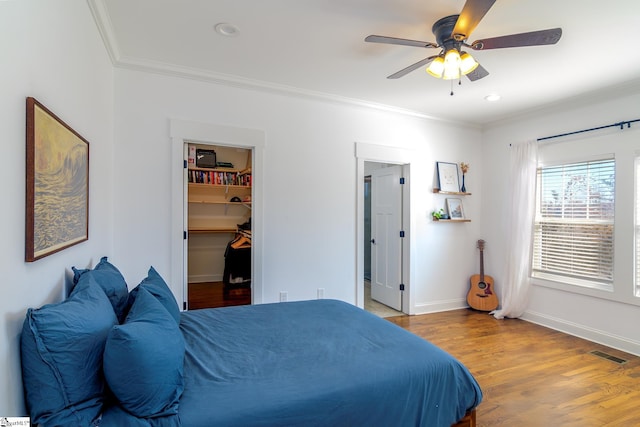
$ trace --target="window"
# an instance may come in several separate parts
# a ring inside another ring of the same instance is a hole
[[[607,289],[612,289],[613,280],[614,240],[615,159],[601,159],[599,160],[538,168],[536,212],[532,264],[533,276],[577,285]]]

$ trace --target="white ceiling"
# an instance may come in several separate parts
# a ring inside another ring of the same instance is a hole
[[[563,35],[557,45],[470,52],[491,74],[486,78],[473,82],[463,78],[461,86],[454,85],[455,96],[450,96],[451,82],[432,78],[422,68],[394,81],[385,77],[428,56],[438,53],[437,49],[366,43],[363,38],[371,34],[436,42],[430,28],[437,19],[461,12],[466,0],[88,0],[115,65],[172,73],[220,82],[341,100],[410,112],[419,115],[482,125],[566,99],[624,84],[637,85],[640,81],[640,49],[637,43],[637,33],[640,26],[640,0],[498,0],[470,36],[469,41],[485,38],[557,27],[562,27]],[[236,37],[224,37],[215,32],[214,26],[221,22],[233,24],[240,30]],[[502,95],[500,102],[489,103],[483,98],[490,93]]]

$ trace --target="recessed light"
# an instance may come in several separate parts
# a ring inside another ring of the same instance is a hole
[[[501,98],[502,97],[498,94],[490,94],[486,96],[485,95],[484,99],[489,102],[495,102],[500,100]]]
[[[215,31],[222,36],[231,37],[237,36],[239,33],[239,29],[233,25],[228,23],[219,23],[214,26]]]

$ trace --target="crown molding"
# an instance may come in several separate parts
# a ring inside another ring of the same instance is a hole
[[[484,124],[483,128],[488,129],[511,123],[545,116],[554,113],[559,113],[591,104],[604,102],[615,99],[640,94],[640,79],[633,80],[587,92],[578,94],[571,97],[565,98],[530,109],[506,116],[494,121]]]
[[[87,0],[87,2],[97,27],[111,61],[114,66],[117,65],[121,57],[116,39],[114,34],[113,25],[103,0]]]
[[[119,49],[112,22],[105,4],[105,0],[87,0],[88,4],[113,66],[119,68],[195,80],[243,89],[262,91],[275,94],[301,97],[360,107],[449,124],[477,129],[481,126],[471,123],[463,123],[426,114],[421,112],[378,103],[290,86],[243,78],[238,76],[211,72],[206,70],[182,66],[174,64],[151,60],[134,58],[123,55]]]
[[[120,68],[207,82],[222,85],[244,89],[260,91],[281,95],[292,95],[312,99],[352,105],[430,120],[453,123],[452,121],[429,115],[416,111],[401,108],[338,95],[304,89],[296,87],[257,80],[249,79],[237,76],[212,72],[205,70],[151,60],[144,60],[123,56],[113,65]]]

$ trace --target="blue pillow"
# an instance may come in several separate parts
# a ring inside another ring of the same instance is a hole
[[[173,318],[156,298],[144,289],[140,289],[123,325],[114,326],[108,336],[105,348],[103,368],[107,383],[122,408],[136,417],[150,418],[177,414],[178,403],[184,387],[183,380],[183,366],[185,347],[183,336]]]
[[[92,276],[104,291],[108,297],[112,304],[119,321],[122,322],[126,314],[126,310],[128,305],[128,287],[124,278],[120,272],[115,266],[108,262],[107,257],[102,257],[100,261],[93,270],[89,269],[78,269],[72,267],[74,274],[73,282],[76,284]]]
[[[176,300],[172,292],[166,283],[152,265],[148,271],[148,276],[135,288],[131,292],[129,297],[130,301],[128,305],[132,305],[139,290],[144,289],[156,297],[159,301],[171,315],[179,326],[180,320],[180,310]]]
[[[21,350],[22,372],[26,403],[33,424],[88,426],[98,417],[102,409],[105,384],[102,371],[103,353],[108,333],[118,322],[109,300],[92,278],[78,284],[68,299],[60,303],[46,305],[38,309],[28,309],[24,323],[21,338]]]

